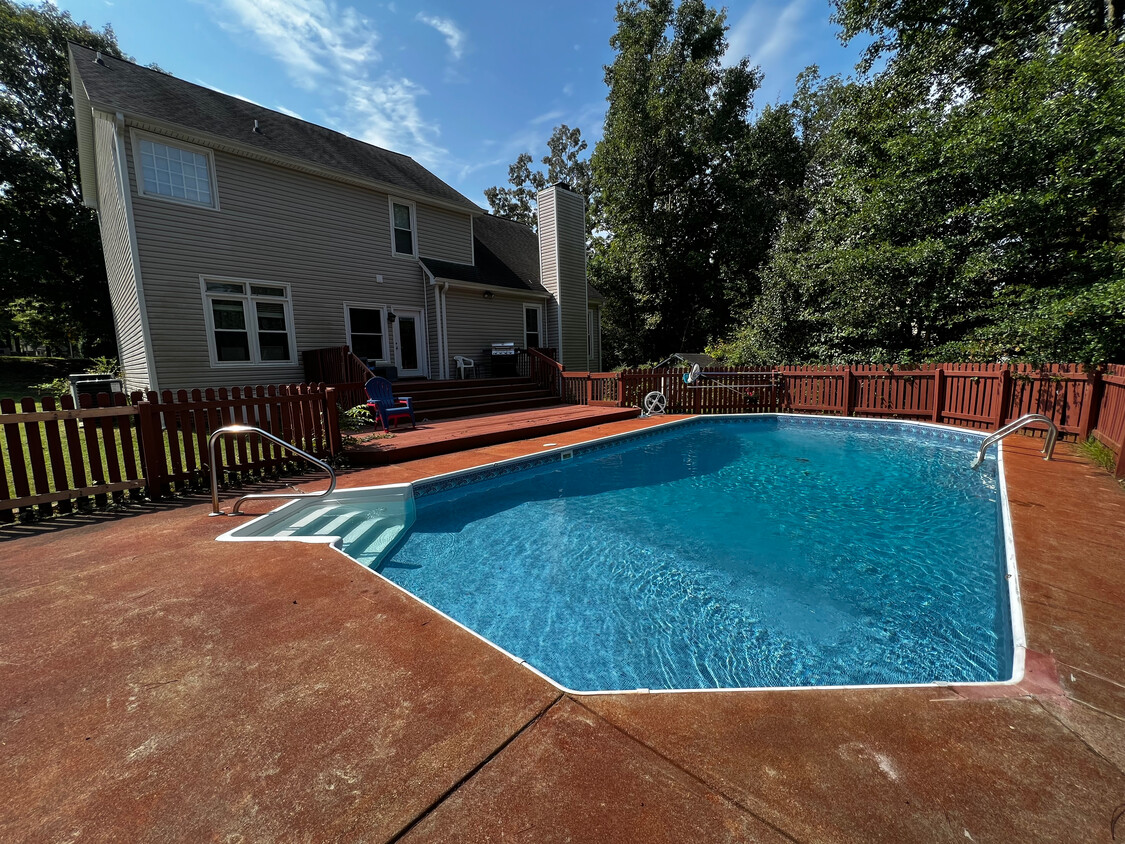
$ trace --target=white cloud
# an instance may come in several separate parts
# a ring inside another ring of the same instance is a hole
[[[202,79],[197,78],[195,83],[201,86],[228,96],[256,105],[261,106],[261,103],[249,97],[233,92],[225,90]]]
[[[809,5],[809,0],[793,0],[783,5],[767,0],[757,0],[737,22],[732,23],[727,34],[729,47],[724,62],[730,66],[748,55],[752,64],[761,65],[767,73],[771,66],[785,61],[806,36],[808,23],[805,19]]]
[[[572,96],[574,92],[575,88],[574,83],[568,83],[562,88],[562,93],[566,96]]]
[[[235,17],[240,28],[253,32],[272,55],[285,66],[292,79],[301,86],[312,90],[322,78],[340,74],[362,74],[366,65],[380,60],[375,46],[379,36],[366,19],[352,7],[340,8],[323,0],[219,0]]]
[[[416,15],[416,20],[433,28],[444,36],[453,60],[458,60],[462,57],[467,40],[467,36],[464,31],[460,29],[452,19],[427,15],[421,12]]]
[[[529,120],[530,125],[536,126],[547,122],[556,120],[561,117],[564,116],[565,112],[561,110],[553,110],[537,116]]]
[[[353,137],[415,157],[428,168],[444,163],[449,153],[436,142],[441,128],[423,117],[417,98],[426,95],[425,89],[408,79],[377,72],[382,57],[376,48],[380,38],[371,21],[353,7],[343,6],[331,0],[214,0],[231,16],[220,25],[240,33],[250,33],[270,55],[279,61],[295,84],[316,93],[329,126]]]
[[[280,105],[278,105],[273,109],[279,112],[289,116],[297,119],[304,120],[304,118],[297,112]]]
[[[349,126],[354,127],[350,134],[369,143],[391,149],[401,149],[403,139],[409,139],[412,152],[425,164],[435,164],[446,151],[434,145],[433,139],[440,133],[439,127],[426,121],[422,116],[416,102],[418,97],[426,94],[424,89],[407,79],[385,76],[378,80],[370,82],[353,81],[349,86],[344,110]]]

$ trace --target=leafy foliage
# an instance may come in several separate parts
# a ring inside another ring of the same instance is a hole
[[[880,18],[884,44],[899,50],[885,72],[863,85],[827,81],[808,101],[831,106],[812,144],[804,189],[805,215],[789,217],[768,266],[763,292],[745,328],[715,351],[746,361],[904,362],[930,358],[1070,360],[1094,364],[1125,357],[1125,246],[1122,242],[1125,203],[1125,90],[1121,83],[1125,52],[1115,36],[1072,24],[1047,32],[1038,16],[1029,23],[1000,2],[964,10],[967,23],[894,27],[899,17]],[[950,32],[986,31],[982,8],[1001,15],[995,51],[974,40],[972,67],[949,56]],[[922,3],[841,3],[840,9],[890,10],[922,17]],[[926,56],[929,71],[922,86],[912,57]]]
[[[570,189],[586,198],[587,204],[586,218],[587,242],[591,241],[597,219],[590,161],[582,156],[588,145],[581,137],[580,129],[563,124],[555,128],[548,142],[548,154],[540,160],[548,169],[531,171],[532,157],[530,153],[522,153],[509,168],[509,182],[513,187],[492,187],[485,189],[484,193],[494,214],[525,224],[537,231],[537,193],[547,187],[560,182],[567,184]]]
[[[597,245],[590,267],[593,281],[606,296],[606,345],[622,360],[657,359],[669,352],[699,348],[708,338],[725,332],[758,291],[757,272],[789,189],[799,185],[802,168],[789,109],[767,110],[756,125],[747,120],[751,99],[761,77],[745,58],[727,67],[720,62],[726,50],[724,14],[709,8],[700,0],[626,1],[617,5],[618,30],[610,42],[618,55],[605,72],[609,93],[604,137],[592,157],[594,185],[599,194],[607,240]]]
[[[9,0],[0,0],[0,302],[30,339],[58,344],[86,340],[88,348],[110,348],[113,332],[105,273],[95,213],[81,204],[74,112],[70,93],[68,39],[115,56],[121,55],[110,27],[98,32],[47,2],[38,7],[21,6]]]

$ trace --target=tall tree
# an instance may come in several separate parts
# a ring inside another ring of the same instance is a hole
[[[70,91],[68,39],[115,56],[122,56],[111,28],[96,31],[47,2],[38,7],[23,6],[8,0],[0,0],[0,304],[8,311],[18,299],[21,312],[36,308],[42,332],[59,340],[86,341],[86,354],[112,351],[113,325],[97,223],[93,212],[81,204],[74,113]]]
[[[759,133],[747,118],[760,75],[745,58],[724,68],[726,17],[700,0],[627,0],[617,5],[617,30],[610,43],[617,53],[605,76],[609,91],[604,137],[592,157],[594,184],[600,198],[606,240],[597,247],[590,266],[593,279],[606,297],[606,345],[621,361],[634,363],[658,358],[675,351],[699,349],[709,339],[724,332],[757,291],[756,271],[775,223],[770,194],[791,168],[778,165],[779,136],[793,135],[787,111],[764,115]]]
[[[538,192],[549,185],[563,182],[572,190],[587,198],[586,224],[588,244],[596,225],[596,199],[593,192],[590,158],[582,156],[588,146],[579,129],[562,124],[555,128],[548,142],[548,153],[540,160],[547,170],[531,170],[532,158],[531,153],[522,153],[509,168],[509,187],[495,186],[485,189],[484,194],[494,214],[523,223],[537,231],[537,213],[536,202]]]
[[[889,362],[941,357],[1067,359],[1096,363],[1125,356],[1125,246],[1122,220],[1125,213],[1125,87],[1121,83],[1125,52],[1114,33],[1089,33],[1088,27],[1056,22],[1056,31],[1038,32],[1038,47],[1026,52],[1034,37],[1021,37],[1018,55],[999,48],[956,97],[942,97],[902,80],[898,61],[863,86],[826,86],[821,101],[848,103],[833,112],[829,129],[821,133],[805,184],[806,215],[788,220],[765,274],[765,290],[732,350],[744,359],[761,361]],[[950,68],[934,64],[935,80]],[[909,50],[925,52],[923,46],[910,41]]]

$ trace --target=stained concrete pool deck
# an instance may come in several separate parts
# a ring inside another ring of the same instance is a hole
[[[1038,440],[1009,438],[1006,465],[1029,646],[1029,675],[1021,686],[571,697],[327,547],[295,543],[214,543],[233,520],[209,517],[204,503],[40,531],[14,528],[0,550],[0,841],[489,841],[1110,842],[1125,799],[1125,492],[1064,445],[1050,464],[1038,457]],[[345,475],[341,487],[412,479],[654,423],[632,421]]]

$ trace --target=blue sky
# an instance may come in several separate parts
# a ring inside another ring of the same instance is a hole
[[[561,123],[579,127],[592,148],[601,135],[606,93],[603,67],[614,59],[608,42],[615,30],[613,2],[534,0],[489,2],[337,0],[56,0],[56,5],[97,28],[111,23],[123,50],[142,64],[155,63],[177,76],[285,112],[411,156],[477,203],[487,208],[482,191],[490,185],[507,183],[507,167],[523,150],[541,158],[552,129]],[[828,0],[748,0],[728,4],[728,62],[746,56],[766,74],[754,106],[790,99],[796,73],[815,62],[825,75],[851,72],[862,46],[839,44]]]

